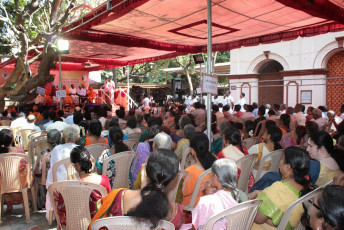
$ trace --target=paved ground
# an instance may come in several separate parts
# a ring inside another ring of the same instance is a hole
[[[53,225],[51,226],[48,225],[48,222],[45,217],[46,212],[45,211],[41,211],[35,212],[34,213],[30,212],[30,223],[27,224],[25,220],[25,214],[23,205],[15,205],[14,208],[13,212],[10,214],[3,214],[1,217],[2,223],[0,226],[0,230],[48,230],[56,229],[56,222],[53,222]],[[4,206],[4,210],[6,210],[6,206]]]

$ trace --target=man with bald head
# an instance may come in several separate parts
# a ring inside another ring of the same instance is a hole
[[[25,129],[31,129],[39,131],[41,131],[40,127],[39,127],[34,124],[36,120],[36,119],[35,115],[31,114],[27,116],[27,120],[28,124],[22,128]]]

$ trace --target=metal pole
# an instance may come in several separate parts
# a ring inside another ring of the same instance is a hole
[[[63,89],[62,88],[62,81],[61,66],[61,54],[58,54],[59,60],[59,90]],[[62,110],[62,98],[60,98],[60,110]]]
[[[202,65],[200,62],[200,81],[202,85],[203,76],[202,75],[202,70],[201,69]],[[201,104],[203,104],[203,93],[201,90]]]
[[[212,21],[212,2],[211,0],[207,0],[207,48],[207,53],[208,57],[207,62],[207,73],[211,75],[212,69]],[[207,135],[209,139],[209,152],[211,149],[211,95],[209,92],[207,95]]]
[[[128,111],[130,109],[129,96],[130,95],[129,92],[130,94],[129,89],[129,66],[128,64],[126,69],[127,79],[127,94],[128,100],[127,98],[128,107]]]

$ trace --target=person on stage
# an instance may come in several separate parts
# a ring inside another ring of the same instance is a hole
[[[90,103],[95,103],[96,93],[91,86],[90,88],[89,86],[89,90],[87,91],[88,99]]]
[[[104,85],[104,90],[108,96],[106,96],[106,102],[110,104],[113,104],[114,102],[114,98],[115,84],[112,80],[111,78],[108,78]]]
[[[79,100],[79,97],[75,94],[77,94],[77,90],[74,86],[74,84],[71,84],[71,88],[69,88],[70,98],[71,96],[73,104],[78,104]]]

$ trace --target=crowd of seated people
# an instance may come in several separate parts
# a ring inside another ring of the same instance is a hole
[[[250,199],[259,199],[263,201],[259,208],[251,229],[276,229],[284,213],[290,204],[318,187],[324,186],[333,180],[333,185],[327,185],[314,200],[309,212],[301,206],[296,207],[287,225],[296,228],[300,221],[312,229],[343,229],[344,216],[337,213],[344,210],[343,188],[344,184],[344,120],[344,108],[338,116],[324,107],[308,109],[306,115],[304,106],[298,103],[294,108],[283,105],[243,105],[246,111],[239,104],[234,107],[230,104],[213,105],[212,110],[210,140],[206,134],[206,107],[198,101],[190,106],[169,102],[161,115],[146,109],[144,113],[135,107],[128,112],[120,108],[114,117],[107,115],[106,110],[99,108],[88,109],[76,107],[68,113],[61,110],[56,111],[35,107],[3,112],[0,120],[10,120],[11,124],[0,131],[0,153],[17,153],[28,154],[19,146],[14,146],[14,131],[18,128],[47,131],[47,140],[49,147],[40,154],[52,153],[46,165],[47,170],[46,190],[53,183],[52,167],[58,160],[69,158],[76,170],[78,180],[103,185],[109,194],[104,197],[94,191],[90,200],[90,206],[92,221],[110,216],[120,216],[124,215],[147,219],[153,226],[161,220],[171,221],[177,229],[203,229],[207,220],[222,211]],[[114,160],[110,161],[103,176],[104,159],[124,151],[135,151],[137,156],[131,165],[132,169],[129,175],[125,175],[130,182],[128,188],[112,190],[114,177],[118,176]],[[258,154],[256,164],[250,173],[247,194],[237,188],[242,168],[234,163],[249,154]],[[166,186],[176,177],[178,171],[184,170],[188,173],[179,183],[176,199],[172,201],[168,199]],[[277,150],[283,152],[278,171],[269,173],[271,158],[260,163],[260,159]],[[55,193],[54,198],[59,205],[58,216],[64,226],[68,220],[61,195]],[[94,144],[104,144],[109,146],[95,160],[86,148]],[[5,197],[5,203],[8,212],[12,211],[12,206],[22,202],[21,193]],[[125,144],[131,135],[136,133],[141,136],[134,148]],[[200,175],[210,168],[212,172],[203,178],[199,191],[195,191],[195,185]],[[38,160],[34,166],[34,180],[40,179],[42,163]],[[196,192],[197,196],[193,211],[183,211],[183,206],[189,206],[192,195]],[[67,179],[66,171],[58,167],[57,172],[57,182]],[[25,162],[21,162],[17,173],[24,177],[27,170]],[[48,214],[53,208],[48,194],[46,198],[45,208]],[[247,148],[244,139],[256,138],[257,143]],[[222,220],[216,223],[214,229],[225,229],[226,221]],[[255,178],[259,164],[264,164],[262,177]],[[181,169],[183,154],[188,154],[185,163]],[[306,211],[310,214],[311,221],[306,221]],[[45,189],[39,192],[47,193]]]

